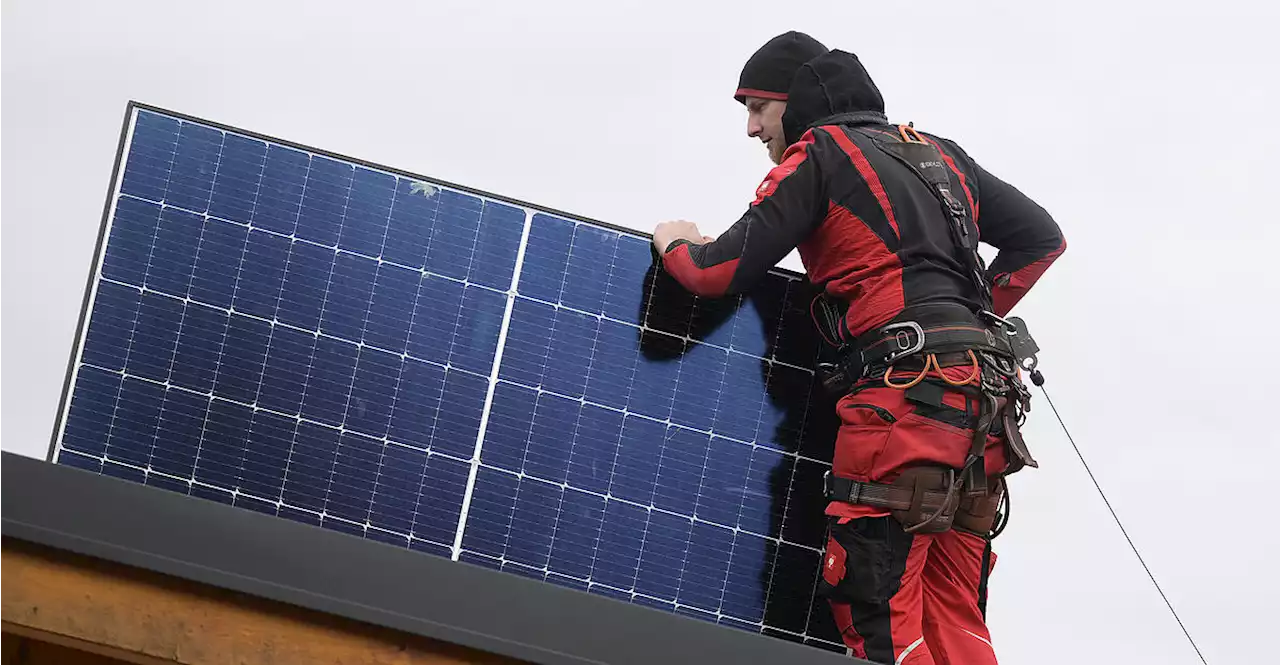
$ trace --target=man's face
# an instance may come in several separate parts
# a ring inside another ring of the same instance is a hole
[[[748,135],[754,138],[758,138],[766,144],[770,158],[775,164],[780,164],[786,147],[782,125],[782,117],[786,109],[786,101],[764,99],[756,97],[747,97],[745,101],[748,112]]]

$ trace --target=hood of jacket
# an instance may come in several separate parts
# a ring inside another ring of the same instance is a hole
[[[782,119],[785,140],[789,146],[799,140],[807,130],[815,126],[843,122],[866,123],[886,123],[883,96],[856,55],[836,49],[808,61],[795,74],[788,93],[787,108]]]

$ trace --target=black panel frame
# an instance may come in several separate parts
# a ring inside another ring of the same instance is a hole
[[[772,637],[751,633],[462,562],[456,562],[353,536],[4,451],[2,458],[3,537],[38,544],[354,620],[541,664],[702,662],[725,663],[868,663],[861,660]]]

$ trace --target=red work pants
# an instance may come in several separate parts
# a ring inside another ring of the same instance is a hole
[[[909,534],[885,509],[835,502],[827,510],[831,520],[823,567],[823,588],[846,645],[858,656],[873,662],[900,665],[958,664],[984,665],[997,663],[985,623],[985,569],[988,576],[996,560],[985,538],[955,529],[937,534]],[[906,391],[874,383],[840,400],[838,409],[842,424],[837,438],[833,468],[835,475],[856,480],[888,483],[907,468],[928,463],[960,468],[971,446],[978,404],[957,390],[924,385]],[[1007,468],[1001,431],[988,437],[983,464],[990,478]],[[954,382],[963,380],[970,371],[963,367],[944,369]]]
[[[980,605],[986,605],[979,588],[987,541],[977,536],[954,530],[938,534],[908,535],[892,516],[876,517],[840,518],[833,520],[823,568],[824,589],[843,639],[854,655],[874,662],[899,665],[984,665],[997,663]],[[995,554],[989,552],[988,575],[995,562]]]

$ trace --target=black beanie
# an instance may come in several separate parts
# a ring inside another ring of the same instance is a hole
[[[785,101],[795,72],[806,62],[828,52],[827,48],[809,35],[795,31],[789,31],[770,40],[750,57],[742,70],[735,98],[741,103],[745,103],[745,97],[750,96]]]

